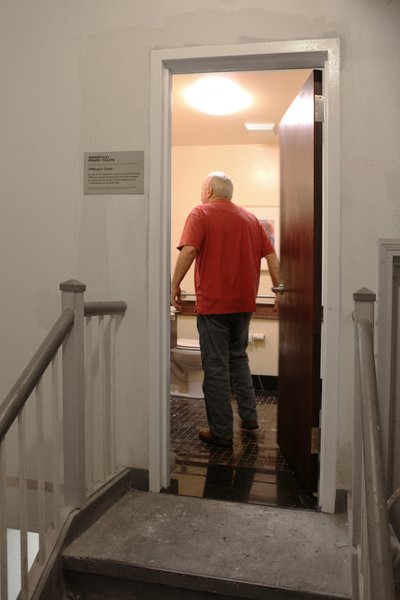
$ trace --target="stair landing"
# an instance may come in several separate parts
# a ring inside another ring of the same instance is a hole
[[[64,551],[63,558],[64,569],[71,571],[121,578],[177,588],[217,594],[231,598],[254,598],[351,599],[349,534],[346,514],[330,515],[309,511],[234,503],[215,500],[173,496],[131,490]]]

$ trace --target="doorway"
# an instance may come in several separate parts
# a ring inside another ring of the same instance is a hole
[[[171,76],[176,73],[269,69],[323,68],[327,74],[325,96],[330,108],[325,126],[326,151],[324,155],[325,171],[329,176],[324,183],[324,244],[323,255],[324,273],[322,289],[325,306],[329,304],[329,318],[324,321],[322,352],[322,370],[324,382],[321,417],[321,439],[319,504],[325,512],[334,512],[336,485],[336,422],[338,371],[337,355],[338,341],[338,264],[339,197],[337,187],[339,167],[339,145],[338,66],[339,50],[337,40],[314,40],[307,42],[283,42],[234,46],[154,51],[152,57],[151,131],[150,229],[149,234],[150,249],[149,262],[149,344],[150,348],[149,389],[150,399],[149,410],[150,432],[149,460],[150,464],[150,487],[154,492],[168,486],[170,469],[168,392],[169,388],[169,314],[168,299],[170,267],[169,263],[170,225],[169,201],[170,177],[170,114],[169,101]],[[329,361],[329,373],[326,367]]]
[[[280,121],[312,73],[310,69],[297,69],[172,75],[171,96],[171,272],[178,255],[176,248],[186,217],[199,200],[200,182],[209,171],[218,170],[226,172],[234,179],[234,202],[255,214],[266,227],[276,251],[280,256],[280,148],[278,130]],[[207,423],[204,401],[196,398],[201,390],[197,384],[197,372],[181,369],[176,351],[171,356],[171,446],[173,461],[171,468],[171,488],[176,494],[221,498],[283,506],[316,508],[316,497],[305,490],[278,447],[277,440],[279,332],[279,321],[273,311],[274,296],[266,262],[262,261],[261,275],[256,310],[251,320],[248,353],[256,394],[260,430],[250,433],[241,431],[235,400],[232,404],[234,419],[234,451],[216,450],[198,440],[198,429]],[[182,344],[194,347],[197,342],[193,266],[182,282],[184,297],[182,311],[171,316],[171,331],[178,330],[172,338],[180,353]],[[190,105],[190,91],[200,88],[195,97],[197,103],[204,84],[211,85],[211,96],[217,104],[205,107],[204,111]],[[236,89],[248,99],[248,106],[232,113],[227,103],[224,86],[232,86],[231,100]],[[222,95],[222,106],[217,102]]]

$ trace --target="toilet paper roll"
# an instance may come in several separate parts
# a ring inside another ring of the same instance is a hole
[[[262,341],[266,339],[266,338],[265,334],[261,333],[255,333],[249,335],[249,341]]]

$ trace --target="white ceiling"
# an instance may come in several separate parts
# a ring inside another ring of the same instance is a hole
[[[172,146],[211,145],[254,144],[278,143],[278,134],[273,132],[248,132],[244,126],[244,122],[272,122],[278,124],[290,104],[310,74],[310,70],[287,70],[285,71],[251,71],[219,73],[219,75],[233,80],[253,96],[253,102],[250,107],[233,115],[219,116],[208,115],[200,112],[188,105],[183,98],[183,90],[205,75],[197,74],[174,75],[172,81]]]

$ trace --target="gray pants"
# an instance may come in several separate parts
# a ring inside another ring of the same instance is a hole
[[[205,399],[208,422],[216,436],[232,439],[233,434],[233,419],[231,403],[231,391],[235,396],[240,417],[245,420],[257,420],[255,397],[246,349],[248,342],[248,333],[251,313],[234,313],[232,314],[206,315],[197,315],[197,325],[200,341],[202,364],[204,372],[203,390]]]

